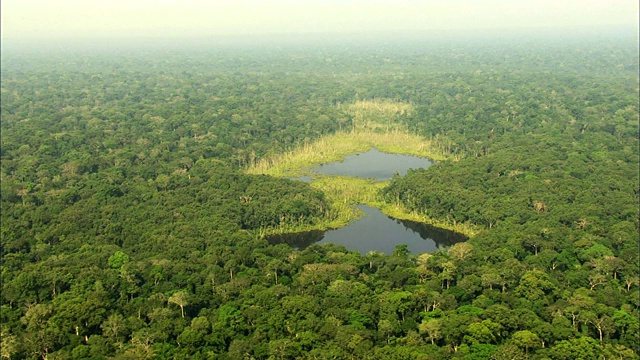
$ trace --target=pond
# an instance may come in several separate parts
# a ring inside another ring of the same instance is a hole
[[[374,250],[391,254],[397,245],[408,245],[408,250],[415,254],[434,252],[441,248],[450,246],[458,242],[466,241],[467,237],[461,234],[420,223],[395,219],[383,214],[380,210],[364,205],[357,206],[367,214],[348,226],[334,230],[322,231],[312,231],[300,233],[273,235],[266,239],[272,244],[286,243],[295,248],[301,250],[313,244],[331,243],[345,246],[348,250],[354,250],[364,254]]]
[[[311,169],[312,172],[328,175],[336,175],[357,177],[364,178],[372,178],[378,181],[383,181],[390,180],[396,173],[402,176],[410,169],[427,168],[433,163],[429,160],[415,156],[384,153],[376,149],[372,149],[367,152],[348,156],[343,161],[320,165]]]

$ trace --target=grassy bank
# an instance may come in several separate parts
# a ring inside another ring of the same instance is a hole
[[[376,131],[365,129],[354,129],[348,132],[341,132],[322,137],[315,142],[302,145],[293,150],[274,157],[260,159],[250,166],[247,172],[251,174],[265,174],[283,177],[298,176],[308,173],[308,169],[318,165],[343,160],[345,156],[366,151],[372,148],[388,153],[412,155],[438,160],[450,159],[429,141],[421,137],[399,130],[381,133]]]
[[[376,182],[364,179],[342,176],[322,176],[314,180],[311,185],[316,188],[324,192],[332,204],[336,216],[337,224],[343,226],[356,219],[359,214],[353,212],[353,205],[363,204],[380,209],[384,214],[398,219],[415,221],[455,231],[470,236],[474,236],[477,232],[475,228],[465,224],[457,224],[455,225],[433,219],[425,215],[414,212],[407,209],[400,203],[386,203],[379,194],[380,190],[387,186],[388,182]]]

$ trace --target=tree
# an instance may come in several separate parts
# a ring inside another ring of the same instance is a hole
[[[473,274],[470,274],[459,280],[457,286],[472,294],[476,293],[482,289],[482,282],[481,278]]]
[[[377,326],[379,333],[380,333],[385,336],[386,340],[386,343],[389,344],[392,333],[396,330],[392,322],[386,319],[382,319],[378,322]]]
[[[285,268],[285,263],[279,259],[272,259],[267,266],[268,269],[272,270],[275,278],[275,283],[278,284],[278,271],[280,271]]]
[[[550,358],[554,360],[563,360],[586,359],[598,359],[604,350],[602,348],[597,341],[589,337],[583,337],[582,337],[558,342],[554,347],[552,347],[549,353]]]
[[[610,314],[612,314],[614,309],[608,307],[602,304],[596,304],[591,310],[585,311],[583,317],[585,321],[593,326],[598,332],[600,343],[602,346],[603,342],[603,338],[604,334],[610,332],[615,331],[614,321],[611,319]]]
[[[420,282],[424,282],[436,276],[436,274],[433,270],[429,268],[429,259],[434,255],[427,253],[423,253],[418,256],[416,260],[417,265],[416,270],[420,280]]]
[[[127,348],[123,355],[123,359],[150,359],[155,356],[155,352],[152,346],[156,340],[152,332],[148,328],[144,328],[132,334],[131,343]]]
[[[632,287],[635,286],[637,287],[639,283],[639,275],[637,270],[630,269],[626,271],[623,277],[623,283],[624,281],[626,291],[629,292]]]
[[[123,265],[129,261],[129,256],[122,251],[118,250],[120,251],[116,251],[113,255],[109,257],[108,262],[109,266],[114,269],[120,269]]]
[[[482,271],[481,280],[483,286],[488,287],[490,288],[488,289],[493,289],[493,286],[496,286],[502,284],[502,279],[500,275],[497,271],[492,268],[487,268],[486,271]]]
[[[419,327],[419,331],[423,336],[426,335],[427,339],[432,343],[430,344],[435,344],[435,341],[441,338],[441,319],[430,319],[428,320],[423,320]]]
[[[471,255],[473,251],[473,245],[467,242],[460,242],[462,243],[457,243],[452,246],[448,251],[449,255],[458,261],[461,262]]]
[[[399,314],[403,322],[405,320],[405,316],[410,309],[413,305],[413,297],[411,292],[405,291],[397,291],[393,292],[386,292],[380,295],[381,308],[381,312],[385,314],[389,314],[389,318],[390,317],[396,318]]]
[[[108,337],[113,339],[117,339],[121,331],[124,327],[124,317],[118,313],[114,313],[109,316],[108,319],[103,322],[101,326],[104,335]]]
[[[443,283],[443,287],[444,289],[446,283],[446,288],[449,289],[450,287],[451,281],[455,280],[456,276],[457,266],[453,261],[446,261],[442,263],[442,270],[439,276]]]
[[[37,304],[29,307],[20,321],[26,326],[26,331],[23,335],[22,340],[26,350],[34,355],[46,359],[48,355],[59,341],[61,335],[57,329],[49,325],[48,320],[53,313],[53,306],[49,304]]]
[[[589,289],[593,291],[598,286],[606,285],[607,279],[605,275],[596,273],[597,274],[590,274],[588,278],[589,282]]]
[[[520,280],[520,284],[516,287],[515,291],[517,295],[525,297],[530,300],[533,301],[541,299],[547,294],[556,288],[547,274],[539,270],[533,270],[525,273]]]
[[[230,280],[233,280],[234,276],[234,272],[237,268],[239,266],[238,262],[234,259],[230,259],[224,263],[224,269],[228,271],[230,276]]]
[[[171,303],[178,305],[180,307],[182,316],[184,319],[184,307],[188,305],[188,293],[185,291],[178,291],[172,295],[168,298],[168,302]]]
[[[637,360],[640,358],[636,352],[630,348],[620,344],[614,345],[610,344],[606,344],[604,350],[604,358],[611,358]]]
[[[530,331],[526,330],[522,330],[514,333],[511,338],[514,344],[521,348],[525,348],[525,354],[528,354],[529,349],[538,347],[541,343],[540,338],[534,333]]]
[[[416,305],[421,306],[425,312],[434,311],[440,307],[442,302],[442,296],[439,292],[427,289],[428,288],[418,288],[413,294],[414,300],[415,298]]]
[[[400,244],[402,245],[397,245],[394,249],[392,256],[397,257],[403,258],[407,258],[410,253],[406,244]]]
[[[161,174],[157,176],[156,181],[157,186],[161,189],[165,191],[166,191],[171,180],[171,176],[165,174]]]
[[[467,332],[468,336],[464,336],[468,343],[473,344],[482,343],[480,344],[496,343],[501,329],[501,325],[490,320],[484,320],[481,322],[475,322],[471,324],[467,327]]]
[[[442,319],[442,327],[441,332],[444,339],[447,344],[453,347],[456,352],[461,344],[468,327],[473,321],[474,317],[468,314],[454,314],[449,315]]]
[[[515,344],[507,343],[498,348],[498,349],[491,357],[492,360],[524,360],[529,359],[528,355],[522,352]]]
[[[580,322],[584,321],[583,316],[585,312],[589,309],[595,304],[595,300],[591,296],[588,290],[584,288],[580,288],[575,290],[573,294],[567,299],[568,305],[564,310],[565,314],[571,315],[573,327],[577,330]]]
[[[13,355],[17,350],[18,346],[17,345],[17,340],[15,335],[7,334],[5,329],[2,329],[2,333],[0,335],[0,356],[4,359],[11,359]]]
[[[620,333],[620,342],[629,347],[633,347],[637,345],[637,330],[640,326],[640,322],[636,316],[632,316],[627,312],[623,310],[618,310],[610,317],[614,322],[617,332]]]
[[[272,357],[279,359],[294,358],[300,351],[299,344],[295,343],[288,339],[277,339],[269,342],[269,352]]]
[[[376,250],[368,252],[365,256],[369,263],[369,270],[373,270],[374,269],[374,265],[376,265],[376,271],[378,270],[381,265],[382,265],[386,256],[384,253],[378,251],[374,251]]]

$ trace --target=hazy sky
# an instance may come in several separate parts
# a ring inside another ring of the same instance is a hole
[[[54,38],[69,37],[202,36],[222,34],[249,34],[338,32],[361,33],[395,30],[453,30],[540,27],[572,27],[620,25],[638,27],[638,0],[376,0],[198,0],[2,0],[2,37],[7,38]]]

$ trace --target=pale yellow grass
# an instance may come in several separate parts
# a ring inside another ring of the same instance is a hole
[[[345,156],[366,151],[372,148],[376,148],[381,151],[391,153],[412,155],[429,158],[435,160],[443,160],[447,157],[427,139],[399,130],[381,133],[373,131],[357,129],[349,132],[341,132],[322,137],[315,142],[303,145],[293,150],[274,157],[260,159],[250,166],[247,172],[251,174],[266,174],[276,176],[297,176],[307,173],[308,169],[321,164],[343,160]]]

